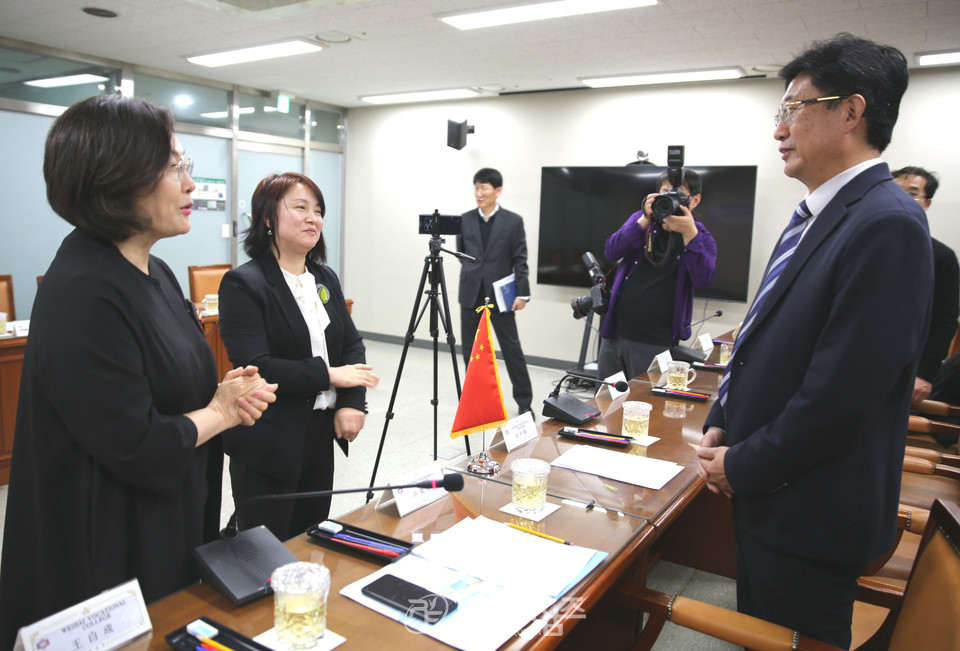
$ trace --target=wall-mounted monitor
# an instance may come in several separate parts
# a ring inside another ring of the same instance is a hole
[[[648,165],[630,165],[617,167],[542,167],[537,283],[578,287],[590,287],[590,276],[581,259],[588,250],[595,255],[604,272],[616,261],[606,259],[603,254],[606,238],[618,229],[632,213],[640,209],[645,195],[657,191],[657,176],[667,168]],[[696,290],[695,295],[699,298],[746,302],[748,290],[757,170],[756,166],[705,166],[687,165],[701,176],[703,183],[702,200],[694,213],[716,239],[718,251],[716,279],[710,288]]]

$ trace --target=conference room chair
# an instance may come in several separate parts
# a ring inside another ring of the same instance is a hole
[[[7,315],[7,320],[12,321],[16,320],[12,275],[0,275],[0,312],[5,312]]]
[[[930,400],[929,399],[915,403],[910,407],[915,414],[926,416],[935,416],[941,418],[960,418],[960,406],[953,405],[946,402]]]
[[[218,294],[220,282],[224,274],[232,268],[232,264],[215,264],[213,265],[192,265],[188,267],[188,276],[190,296],[191,301],[199,305],[206,294]]]
[[[926,448],[951,454],[957,453],[957,441],[960,436],[960,425],[935,420],[912,413],[909,417],[907,443],[912,446]],[[948,439],[948,444],[944,445],[933,436],[935,434]]]
[[[914,651],[918,649],[960,649],[960,546],[960,506],[938,499],[934,504],[919,544],[919,550],[904,589],[893,588],[887,583],[867,577],[860,580],[860,591],[854,608],[852,649],[889,649],[893,651]],[[744,647],[766,651],[836,649],[837,647],[803,636],[785,627],[697,600],[668,594],[642,587],[627,586],[617,592],[617,602],[668,621]]]

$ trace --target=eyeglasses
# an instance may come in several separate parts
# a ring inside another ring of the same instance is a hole
[[[915,200],[919,202],[920,200],[928,198],[926,196],[915,191],[906,191],[909,196]]]
[[[176,169],[178,177],[178,180],[182,180],[185,172],[187,175],[192,176],[194,165],[194,161],[192,156],[188,156],[186,157],[181,157],[177,163],[169,166],[170,169]]]
[[[776,127],[787,122],[795,111],[799,110],[803,105],[843,99],[850,97],[850,93],[843,95],[838,95],[785,102],[780,105],[777,112],[774,117],[774,123]]]

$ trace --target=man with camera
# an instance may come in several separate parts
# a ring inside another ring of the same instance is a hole
[[[646,195],[642,210],[631,215],[621,227],[607,239],[604,251],[607,260],[619,260],[611,291],[608,310],[600,330],[601,342],[598,363],[598,376],[605,379],[623,369],[628,379],[645,373],[656,355],[690,336],[694,289],[709,287],[715,278],[717,249],[714,238],[700,221],[695,220],[692,212],[701,202],[701,179],[695,171],[684,168],[671,166],[656,182],[660,192]]]

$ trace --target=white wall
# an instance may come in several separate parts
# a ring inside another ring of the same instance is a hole
[[[471,178],[478,167],[496,167],[505,175],[501,204],[525,217],[532,281],[536,274],[541,167],[567,165],[621,165],[635,159],[638,148],[648,152],[655,163],[665,165],[667,144],[685,144],[688,165],[758,165],[758,182],[751,275],[750,297],[755,291],[770,251],[806,188],[783,175],[771,121],[784,88],[778,79],[756,79],[685,86],[554,92],[497,97],[479,100],[350,109],[347,142],[345,216],[345,292],[355,302],[353,316],[360,331],[403,337],[407,329],[430,237],[417,234],[417,215],[438,209],[444,214],[458,214],[473,207]],[[883,157],[894,167],[915,163],[939,172],[943,182],[930,213],[932,234],[960,251],[960,140],[954,115],[960,102],[960,70],[917,71],[912,77],[892,144]],[[584,290],[534,284],[532,304],[518,316],[521,340],[528,356],[576,361],[583,332],[583,321],[572,319],[569,302]],[[703,331],[718,334],[736,326],[746,312],[745,304],[696,301],[694,316],[722,309],[725,315],[706,324]],[[444,265],[455,334],[459,341],[458,261],[445,255]],[[477,128],[461,152],[446,146],[446,119],[467,120]],[[422,322],[416,332],[419,342],[430,338],[428,323]],[[702,213],[709,219],[709,191],[706,187]],[[456,247],[451,236],[446,246]]]

